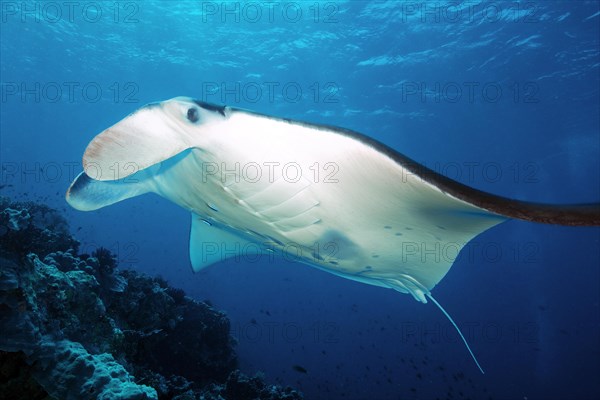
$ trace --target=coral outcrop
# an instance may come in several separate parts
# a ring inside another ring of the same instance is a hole
[[[0,399],[58,399],[172,399],[241,400],[245,399],[294,400],[303,398],[296,390],[266,384],[262,377],[247,378],[236,369],[237,362],[228,317],[207,304],[190,299],[181,290],[171,287],[162,279],[149,277],[136,272],[118,270],[115,258],[108,250],[101,248],[91,254],[79,254],[79,243],[69,235],[67,223],[61,215],[44,205],[32,203],[14,203],[0,197],[0,337]]]

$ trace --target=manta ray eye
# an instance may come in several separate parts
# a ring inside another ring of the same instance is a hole
[[[187,118],[189,121],[194,123],[198,121],[199,119],[199,114],[197,109],[195,108],[189,108],[187,111]]]

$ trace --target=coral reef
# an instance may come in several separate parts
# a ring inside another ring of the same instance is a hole
[[[32,203],[15,203],[0,197],[0,337],[0,399],[58,399],[172,399],[241,400],[245,399],[294,400],[303,398],[296,390],[266,384],[260,375],[249,379],[236,369],[237,362],[228,318],[205,302],[197,302],[159,278],[152,278],[133,271],[119,271],[114,255],[102,247],[91,254],[78,254],[79,244],[69,233],[66,221],[55,211],[43,205]]]

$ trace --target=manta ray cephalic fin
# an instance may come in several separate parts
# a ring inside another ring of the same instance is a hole
[[[85,172],[81,172],[70,186],[66,194],[66,201],[74,208],[81,211],[90,211],[99,209],[126,199],[147,193],[151,190],[151,182],[147,177],[147,173],[143,172],[136,174],[136,176],[114,181],[104,181],[96,180],[88,176]]]

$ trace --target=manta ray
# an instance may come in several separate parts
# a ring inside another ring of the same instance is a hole
[[[576,226],[600,224],[600,204],[552,205],[514,200],[477,190],[435,172],[368,136],[346,129],[275,117],[236,108],[211,104],[186,97],[177,97],[166,101],[146,105],[96,136],[89,144],[83,156],[84,172],[78,175],[66,193],[66,201],[77,210],[95,210],[144,193],[155,193],[190,211],[192,218],[189,250],[192,269],[197,271],[227,258],[289,256],[301,262],[345,278],[406,293],[424,304],[430,298],[454,325],[479,369],[483,371],[457,325],[430,292],[449,271],[458,253],[467,243],[482,232],[511,218],[544,223]]]

